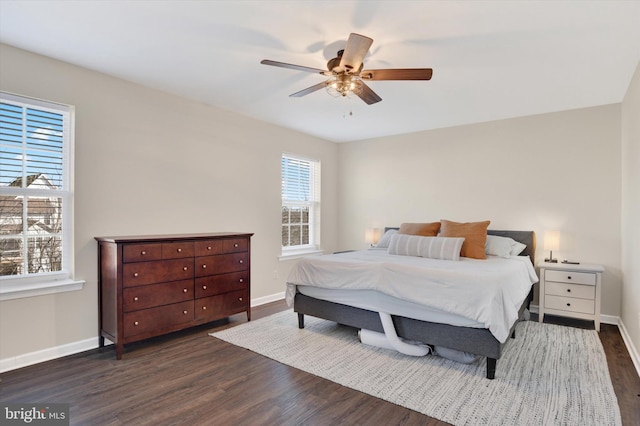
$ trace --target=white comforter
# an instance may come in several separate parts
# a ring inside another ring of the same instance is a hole
[[[288,277],[286,296],[287,303],[291,306],[296,292],[296,285],[313,286],[330,289],[360,289],[375,290],[400,299],[409,301],[463,316],[483,324],[501,342],[506,342],[512,324],[517,320],[519,308],[529,293],[531,287],[538,279],[530,259],[524,255],[507,259],[489,256],[486,260],[463,258],[459,261],[438,260],[409,256],[390,255],[384,250],[366,250],[354,252],[303,258],[293,268]]]

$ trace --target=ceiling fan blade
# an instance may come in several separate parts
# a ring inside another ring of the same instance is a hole
[[[372,89],[363,82],[361,82],[362,90],[355,93],[363,100],[363,101],[369,105],[376,103],[382,100]]]
[[[362,66],[363,61],[373,42],[371,38],[354,33],[351,33],[348,40],[340,62],[339,68],[348,72],[359,72]]]
[[[367,80],[430,80],[434,71],[430,68],[415,68],[413,69],[389,69],[365,70],[360,73],[360,78]]]
[[[293,97],[301,97],[326,87],[328,83],[327,81],[324,81],[295,93],[294,93],[288,96]]]
[[[260,62],[262,64],[291,69],[307,72],[325,74],[326,70],[319,69],[315,68],[292,64],[275,61],[265,59]]]

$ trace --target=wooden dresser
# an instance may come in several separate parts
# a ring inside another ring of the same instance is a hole
[[[250,321],[250,239],[253,233],[212,233],[144,236],[98,237],[98,264],[100,347],[104,346],[105,337],[115,344],[117,359],[121,359],[125,344],[172,332],[227,317],[245,311]]]

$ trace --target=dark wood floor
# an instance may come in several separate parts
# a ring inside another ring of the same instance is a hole
[[[260,425],[264,424],[293,425],[363,424],[406,425],[442,425],[446,423],[319,378],[210,337],[206,334],[247,321],[245,315],[236,315],[224,321],[127,346],[122,361],[115,361],[115,351],[111,348],[98,349],[9,372],[0,375],[0,402],[37,403],[69,402],[71,424],[94,425],[186,424],[191,425]],[[603,324],[600,334],[625,425],[640,425],[640,381],[616,326]],[[286,309],[284,302],[276,302],[252,309],[252,317],[256,319]]]

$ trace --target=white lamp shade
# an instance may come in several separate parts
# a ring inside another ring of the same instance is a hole
[[[545,231],[544,236],[544,250],[555,251],[559,250],[559,244],[560,236],[558,231]]]
[[[380,238],[380,229],[376,228],[367,228],[365,231],[365,241],[370,244],[374,244],[373,245],[377,244]]]

